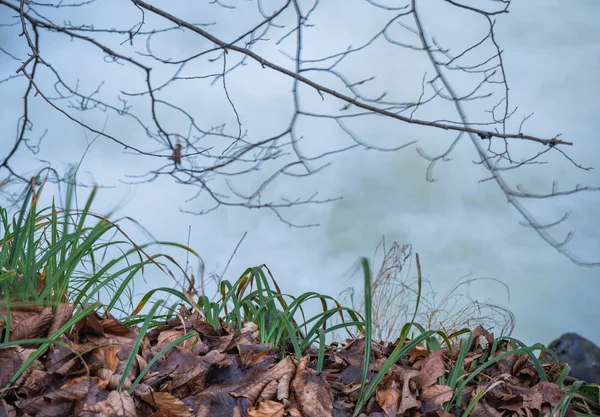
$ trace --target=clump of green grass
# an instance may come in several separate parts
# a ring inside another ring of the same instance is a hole
[[[61,344],[60,337],[68,332],[82,317],[101,308],[121,314],[123,322],[143,322],[148,318],[136,313],[145,305],[146,299],[132,312],[134,278],[140,276],[146,268],[153,266],[174,279],[171,267],[179,267],[170,256],[158,254],[150,255],[146,252],[150,245],[158,244],[179,248],[198,256],[193,250],[180,244],[169,242],[156,242],[140,245],[133,242],[122,229],[119,222],[93,213],[91,207],[97,193],[96,187],[92,190],[82,209],[72,208],[75,187],[73,176],[67,190],[64,208],[58,208],[53,201],[50,207],[39,209],[37,205],[45,184],[39,186],[35,178],[27,188],[21,208],[11,219],[5,207],[0,207],[0,349],[15,345],[42,344],[11,379],[11,385],[25,369],[47,350],[51,344]],[[58,329],[46,338],[38,339],[14,340],[11,334],[11,311],[30,306],[49,306],[54,314],[61,305],[68,305],[72,313],[68,320]],[[190,294],[165,286],[152,292],[162,291],[175,296],[182,302],[187,302]],[[174,313],[165,307],[164,313],[153,318],[152,326],[163,321]]]
[[[326,335],[345,328],[350,336],[352,328],[363,329],[364,323],[362,316],[352,309],[344,307],[332,297],[313,292],[308,292],[296,297],[281,292],[280,288],[267,266],[262,265],[258,267],[249,268],[233,283],[223,279],[220,284],[220,300],[211,302],[205,295],[200,297],[198,304],[202,309],[208,322],[217,328],[221,318],[230,326],[238,328],[249,322],[255,322],[260,330],[260,339],[262,343],[269,343],[285,352],[287,348],[298,357],[315,344],[319,346],[319,362],[321,367],[324,354]],[[304,312],[304,306],[311,302],[319,302],[322,312],[312,317],[307,318]],[[342,323],[328,326],[332,317],[337,315],[342,319]],[[346,314],[350,319],[344,321]]]
[[[53,200],[51,207],[38,209],[38,203],[45,184],[37,187],[35,180],[27,188],[23,205],[11,220],[5,207],[0,207],[0,289],[7,306],[19,299],[45,306],[55,306],[60,303],[70,302],[77,308],[82,308],[92,301],[109,300],[105,305],[107,309],[126,315],[132,308],[134,277],[139,277],[149,266],[154,267],[175,280],[175,275],[171,268],[182,270],[171,256],[160,254],[148,254],[147,249],[154,245],[170,246],[181,249],[194,256],[198,256],[191,248],[172,242],[153,242],[139,245],[128,236],[120,224],[124,219],[112,220],[107,216],[102,216],[90,211],[97,194],[97,188],[92,189],[82,209],[72,208],[75,187],[73,178],[68,187],[64,208],[58,208]],[[186,299],[181,293],[175,293],[179,298]]]

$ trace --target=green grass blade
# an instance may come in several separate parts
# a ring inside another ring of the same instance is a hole
[[[128,374],[133,365],[136,360],[137,351],[138,352],[144,337],[145,337],[152,320],[156,312],[163,304],[165,300],[158,300],[152,307],[139,331],[138,336],[132,348],[131,354],[127,361],[117,387],[117,391],[122,391],[124,385],[127,379]]]
[[[366,387],[368,377],[371,355],[372,327],[372,301],[371,278],[370,268],[368,259],[363,257],[361,261],[364,277],[365,310],[365,327],[363,369],[361,381],[361,387],[359,395],[359,399],[364,399]],[[357,406],[358,412],[362,408]],[[354,416],[358,413],[355,411]]]

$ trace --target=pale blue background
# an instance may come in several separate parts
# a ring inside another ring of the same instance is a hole
[[[180,213],[179,208],[195,209],[184,202],[193,192],[166,179],[133,187],[118,182],[127,174],[139,174],[157,166],[145,158],[123,153],[117,145],[98,139],[81,167],[82,179],[116,187],[101,191],[97,212],[123,205],[118,214],[134,217],[158,239],[185,242],[190,224],[192,228],[190,245],[202,255],[208,272],[222,269],[244,231],[249,233],[229,268],[226,278],[233,280],[248,266],[266,263],[287,293],[318,291],[335,296],[349,284],[361,285],[357,275],[349,280],[346,272],[360,256],[370,256],[383,235],[389,242],[410,243],[420,255],[425,276],[441,294],[464,274],[502,279],[511,289],[510,303],[500,286],[472,285],[469,295],[482,301],[490,299],[511,309],[517,317],[515,336],[528,343],[548,343],[566,331],[575,331],[599,344],[600,269],[578,267],[549,247],[532,231],[519,225],[520,218],[493,183],[477,184],[485,174],[470,162],[476,157],[468,141],[457,148],[451,162],[438,165],[435,184],[424,181],[426,163],[412,147],[396,153],[354,151],[334,157],[334,165],[310,180],[278,182],[272,193],[293,191],[306,196],[316,189],[324,197],[344,196],[344,200],[326,205],[309,206],[289,213],[296,222],[320,222],[320,228],[290,229],[269,212],[223,208],[202,218]],[[579,163],[598,168],[600,117],[600,2],[592,1],[527,0],[513,2],[510,14],[498,17],[497,35],[502,47],[511,90],[511,102],[519,106],[521,116],[536,112],[523,130],[540,137],[551,137],[558,132],[576,145],[565,150]],[[571,248],[587,261],[600,261],[600,193],[587,193],[551,201],[534,201],[526,205],[543,221],[552,221],[571,209],[572,217],[560,231],[578,230]],[[261,91],[261,97],[245,85],[244,77],[230,80],[237,104],[246,112],[248,129],[276,129],[280,106],[288,106],[287,84],[280,85],[280,77],[262,73],[271,79],[272,90]],[[377,19],[366,21],[361,28],[347,23],[361,18],[361,9],[338,1],[326,3],[337,19],[316,19],[319,32],[307,41],[307,49],[319,56],[344,47],[364,30],[377,28]],[[47,111],[36,122],[52,128],[36,158],[50,161],[59,170],[79,160],[86,146],[84,130],[64,121],[63,116]],[[600,184],[599,171],[581,172],[561,158],[549,158],[549,165],[521,169],[507,178],[532,190],[546,193],[555,179],[563,187]],[[389,146],[419,139],[418,145],[432,153],[446,146],[451,137],[435,130],[409,127],[398,122],[378,124],[369,136],[370,142]],[[406,56],[385,55],[390,66],[376,82],[400,94],[420,85],[422,62],[407,65]],[[482,28],[458,15],[442,13],[438,2],[421,1],[421,9],[448,37],[470,43]],[[0,98],[2,105],[0,154],[13,143],[20,91],[0,85]],[[309,151],[342,138],[338,128],[316,124],[303,127]],[[183,88],[178,98],[199,107],[199,114],[211,121],[210,94],[192,93]],[[105,77],[86,61],[86,51],[65,63],[64,70],[87,76]],[[139,144],[146,138],[128,137],[128,125],[112,115],[106,130]],[[202,20],[185,2],[168,10],[192,21]],[[56,58],[70,45],[65,39],[44,48]],[[34,163],[30,153],[20,151],[12,166],[28,166]],[[165,44],[163,53],[171,48],[190,49],[197,38],[189,36],[189,43]],[[19,65],[1,56],[2,74],[13,72]],[[149,286],[171,285],[165,277],[149,276]],[[10,45],[15,40],[0,30],[0,45]],[[213,18],[235,20],[229,12],[222,10]],[[148,239],[131,224],[131,234],[143,241]],[[248,184],[259,184],[259,176],[246,179]],[[122,17],[109,13],[115,26]],[[91,118],[100,128],[104,120]],[[374,47],[373,56],[383,53]],[[46,105],[38,99],[35,106]]]

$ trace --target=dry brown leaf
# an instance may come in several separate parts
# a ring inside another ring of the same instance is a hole
[[[376,395],[377,401],[380,406],[387,417],[394,417],[397,415],[400,398],[400,393],[398,383],[393,379],[389,379],[382,381],[382,387],[377,389]]]
[[[48,334],[51,335],[57,331],[72,318],[72,307],[65,303],[62,303],[58,305],[54,314],[53,321],[48,331]]]
[[[400,368],[402,369],[400,374],[402,386],[402,393],[399,408],[399,413],[403,414],[407,412],[407,410],[414,408],[418,408],[421,406],[421,402],[417,398],[418,392],[417,394],[416,385],[413,390],[410,383],[412,379],[419,375],[419,371],[413,369],[407,368]]]
[[[0,350],[0,369],[2,369],[2,372],[0,372],[0,387],[5,387],[8,383],[11,378],[21,366],[25,360],[19,352],[19,348],[12,346]]]
[[[307,367],[310,360],[309,356],[305,356],[300,359],[295,376],[292,382],[293,389],[301,410],[306,417],[331,417],[333,410],[333,395],[329,386],[321,375],[317,375],[316,371]]]
[[[502,417],[502,414],[485,403],[480,401],[476,404],[471,413],[471,416],[476,417]]]
[[[19,319],[16,319],[14,323],[11,321],[10,341],[38,338],[42,338],[48,336],[48,332],[54,320],[54,316],[51,307],[44,307],[38,311],[27,309],[28,314],[24,315]],[[11,317],[13,315],[11,309]]]
[[[274,380],[270,382],[265,386],[257,400],[257,402],[259,402],[273,399],[277,393],[278,387],[278,381]]]
[[[164,415],[170,415],[184,417],[191,416],[191,413],[181,400],[166,392],[153,392],[141,397],[141,399],[145,401],[155,408]]]
[[[120,417],[136,417],[136,412],[134,402],[130,395],[125,391],[118,392],[116,391],[111,391],[108,396],[106,400],[107,405],[112,408],[116,412],[111,416]]]
[[[273,401],[267,400],[260,402],[255,406],[248,409],[248,417],[283,417],[285,413],[285,409],[283,404]]]
[[[435,351],[431,351],[430,355],[426,357],[422,363],[419,375],[416,378],[416,384],[419,389],[425,388],[437,383],[438,378],[444,375],[446,371],[445,370],[442,353],[439,349]]]
[[[421,407],[421,411],[425,413],[433,411],[438,411],[442,409],[444,404],[452,399],[453,395],[453,390],[449,387],[445,385],[435,385],[424,388],[421,393],[421,397],[423,401],[423,405]]]

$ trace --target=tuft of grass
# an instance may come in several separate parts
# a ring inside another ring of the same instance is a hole
[[[466,328],[474,328],[480,324],[487,329],[500,328],[502,334],[510,335],[514,327],[514,315],[507,309],[491,302],[480,302],[467,297],[463,290],[474,284],[482,282],[491,282],[505,288],[509,297],[508,287],[499,280],[492,278],[461,278],[437,301],[438,295],[431,283],[421,278],[414,280],[409,279],[411,269],[412,245],[400,245],[395,242],[388,248],[383,238],[375,250],[374,261],[382,252],[383,258],[377,272],[372,267],[368,273],[374,277],[369,291],[371,292],[373,337],[380,341],[391,341],[395,340],[405,324],[414,316],[414,320],[427,329],[443,329],[445,333],[451,334]],[[357,297],[355,287],[350,287],[340,293],[340,300],[360,312],[365,311],[367,294],[361,291]],[[424,286],[429,286],[429,291],[425,293]],[[416,310],[412,310],[415,305],[420,307]]]
[[[134,312],[132,305],[134,278],[140,276],[149,267],[155,267],[174,279],[175,277],[168,264],[179,267],[171,256],[159,254],[149,255],[146,251],[149,246],[156,244],[178,248],[198,256],[191,248],[172,242],[157,242],[141,245],[134,243],[119,225],[119,220],[111,221],[108,216],[101,216],[92,212],[91,208],[97,193],[97,188],[93,188],[81,210],[72,207],[75,189],[75,181],[73,176],[67,189],[64,208],[58,208],[53,200],[50,207],[39,209],[38,205],[44,186],[33,179],[27,188],[21,208],[11,219],[6,207],[0,207],[0,349],[19,344],[42,343],[23,365],[11,380],[9,386],[37,358],[43,354],[51,344],[60,344],[60,336],[69,332],[80,319],[102,307],[107,311],[121,312],[123,322],[147,319],[138,313],[150,297],[144,297]],[[51,307],[54,314],[63,305],[71,306],[71,317],[54,333],[47,338],[40,339],[14,340],[11,333],[11,320],[14,312],[27,307]],[[187,302],[190,296],[186,291],[165,288],[159,289],[177,297],[182,302]],[[153,326],[162,322],[173,314],[168,312],[163,317],[153,321]],[[132,310],[127,314],[127,300]]]
[[[364,257],[361,261],[363,271],[364,283],[364,299],[365,317],[366,321],[365,326],[365,345],[363,363],[363,373],[360,392],[355,409],[353,413],[353,417],[358,416],[367,402],[373,395],[378,385],[380,384],[384,377],[399,360],[420,344],[425,343],[429,347],[433,346],[436,350],[441,348],[434,337],[437,334],[447,341],[448,347],[451,351],[451,346],[447,336],[441,332],[430,330],[425,331],[423,327],[415,323],[421,297],[422,282],[421,269],[418,254],[416,254],[416,260],[418,276],[418,290],[417,302],[415,305],[412,320],[404,324],[398,338],[395,342],[395,348],[375,375],[371,381],[368,376],[372,359],[371,355],[372,337],[372,287],[370,269],[368,260]],[[415,326],[420,333],[408,340],[409,331]]]
[[[323,357],[326,344],[320,343],[328,334],[344,329],[351,335],[350,329],[357,328],[362,331],[364,324],[364,320],[361,315],[352,309],[344,307],[334,298],[314,292],[308,292],[295,297],[281,292],[280,288],[267,266],[263,265],[257,267],[249,268],[233,283],[223,279],[220,284],[221,299],[212,302],[205,296],[201,296],[198,302],[208,322],[217,328],[221,317],[230,326],[240,328],[246,323],[255,322],[260,330],[260,339],[262,343],[271,343],[284,353],[289,346],[295,356],[299,358],[315,343],[320,347],[319,355]],[[322,312],[307,319],[303,308],[309,302],[319,302]],[[339,316],[342,320],[340,324],[330,325],[332,316]]]
[[[175,280],[175,276],[169,265],[182,270],[172,257],[164,254],[147,254],[146,249],[156,245],[177,248],[198,257],[197,253],[187,246],[173,242],[156,241],[140,245],[134,242],[125,232],[120,224],[128,217],[111,221],[110,216],[99,215],[90,211],[98,191],[94,186],[82,209],[72,208],[76,181],[73,175],[68,184],[64,208],[58,208],[53,199],[52,206],[38,210],[37,205],[45,184],[37,188],[34,180],[27,188],[25,200],[17,215],[11,221],[5,208],[0,206],[0,268],[3,272],[2,279],[2,293],[46,305],[54,305],[69,299],[78,307],[92,300],[111,299],[106,305],[109,310],[117,309],[122,313],[126,313],[125,304],[118,301],[127,300],[131,302],[134,277],[144,273],[147,266],[154,266]]]

